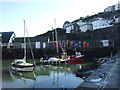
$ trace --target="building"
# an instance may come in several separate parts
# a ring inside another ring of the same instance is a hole
[[[66,29],[66,33],[71,33],[71,31],[72,31],[74,26],[71,24],[70,24],[65,28],[63,29]]]
[[[81,26],[80,27],[81,32],[86,32],[88,30],[93,30],[93,25],[89,23],[87,23]]]
[[[66,33],[76,33],[80,31],[81,30],[80,27],[86,24],[86,22],[82,22],[82,20],[76,20],[70,23],[69,21],[66,21],[63,25],[63,29],[66,29]]]
[[[65,21],[63,25],[63,29],[66,29],[66,33],[70,33],[73,28],[73,26],[69,21]]]
[[[13,42],[16,36],[14,32],[0,32],[0,33],[2,37],[2,42],[1,46],[4,47],[11,48],[9,47],[13,46]]]
[[[96,19],[91,22],[93,26],[93,30],[104,28],[113,26],[111,24],[112,20],[108,19],[100,18],[98,18]]]
[[[24,48],[24,37],[17,37],[14,39],[13,46],[14,44],[14,48]],[[26,37],[26,45],[28,49],[28,45],[30,47],[29,43],[30,45],[31,43],[31,45],[34,49],[34,38],[32,37]],[[30,44],[29,42],[30,40]]]
[[[76,22],[79,26],[81,26],[86,24],[86,22],[82,22],[81,20]]]
[[[115,11],[115,5],[111,6],[110,6],[105,9],[104,12],[108,12]]]
[[[115,23],[120,23],[120,14],[119,14],[115,16],[114,17]]]
[[[65,21],[63,25],[63,29],[65,29],[70,26],[71,23],[69,21]]]
[[[79,26],[77,23],[73,23],[71,26],[71,30],[70,33],[78,33],[80,31]]]
[[[115,10],[120,10],[120,0],[115,6]]]

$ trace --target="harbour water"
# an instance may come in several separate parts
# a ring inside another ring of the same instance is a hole
[[[77,70],[89,68],[95,64],[92,62],[84,62],[77,64],[79,63],[75,64],[69,64],[71,63],[56,65],[37,65],[34,71],[35,72],[25,72],[17,73],[17,74],[12,72],[9,70],[10,66],[10,65],[13,60],[6,60],[2,61],[2,88],[75,88],[81,83],[84,81],[82,78],[76,76],[74,72]]]

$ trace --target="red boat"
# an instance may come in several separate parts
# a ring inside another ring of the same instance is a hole
[[[69,58],[64,59],[67,60],[69,60],[70,63],[78,63],[84,61],[84,55],[80,55],[82,54],[80,52],[76,52],[76,54],[68,57]]]

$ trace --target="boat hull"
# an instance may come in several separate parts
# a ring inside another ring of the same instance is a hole
[[[32,66],[15,66],[11,65],[11,69],[15,71],[28,72],[34,71],[34,67],[35,69],[34,65]]]
[[[43,60],[45,61],[40,61],[41,64],[54,64],[67,63],[68,61],[69,60],[59,61],[51,61]]]
[[[47,60],[40,60],[40,63],[45,64],[57,64],[64,63],[68,62],[68,60],[64,60],[59,58],[56,58],[52,57],[54,58],[50,58]]]
[[[84,57],[81,57],[77,58],[73,58],[67,59],[69,63],[76,63],[83,62],[84,61]]]

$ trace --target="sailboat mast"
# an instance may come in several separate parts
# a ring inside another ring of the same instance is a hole
[[[56,41],[56,49],[58,55],[58,42],[57,35],[56,24],[56,20],[54,19],[55,28],[55,32],[56,38],[55,37]]]
[[[52,29],[52,41],[54,41],[54,35],[53,26]]]
[[[25,19],[24,21],[24,59],[26,62],[26,42],[25,31],[26,31],[25,28]]]

